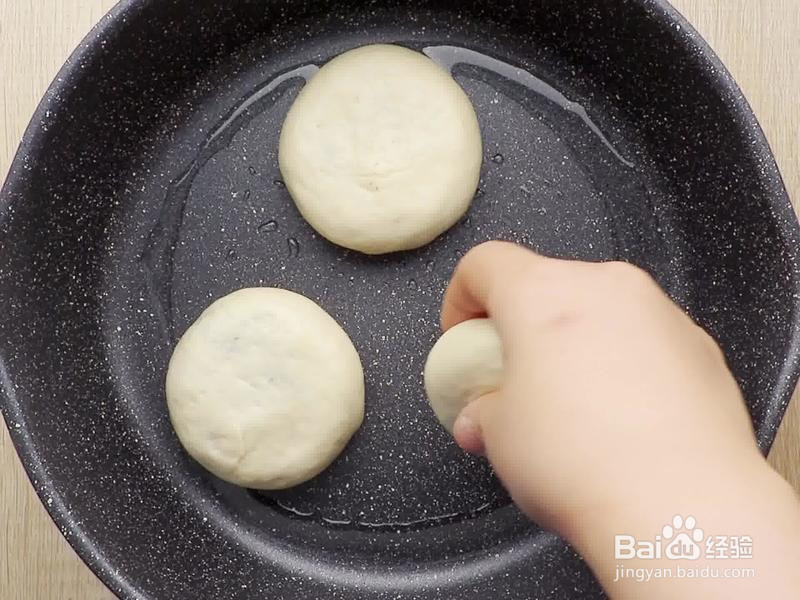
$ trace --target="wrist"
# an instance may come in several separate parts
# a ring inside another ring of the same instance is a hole
[[[769,572],[779,564],[795,564],[800,557],[794,547],[800,531],[800,506],[793,490],[759,455],[759,460],[718,468],[663,485],[649,484],[647,489],[639,489],[640,495],[610,504],[599,502],[592,513],[574,518],[562,533],[585,558],[607,591],[617,588],[617,567],[641,568],[709,565],[752,567],[757,565],[761,583],[786,577],[794,568]],[[723,536],[749,539],[756,560],[706,562],[708,536]],[[697,548],[680,560],[676,559],[670,546],[681,534],[695,542]]]
[[[784,507],[796,501],[791,487],[774,472],[759,454],[755,459],[718,465],[691,465],[673,475],[663,472],[644,474],[628,486],[611,484],[590,501],[574,508],[559,519],[556,529],[586,557],[613,555],[615,536],[624,535],[651,539],[667,525],[675,515],[694,516],[700,527],[708,526],[722,519],[741,519],[746,522],[775,506]]]

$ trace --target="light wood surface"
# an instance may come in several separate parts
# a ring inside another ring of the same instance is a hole
[[[800,73],[796,68],[800,61],[800,2],[796,0],[673,0],[673,4],[699,29],[725,62],[745,92],[767,134],[793,198],[800,201]],[[0,0],[0,117],[0,177],[4,178],[24,129],[40,97],[67,56],[94,23],[115,3],[111,0]],[[0,600],[104,600],[114,597],[81,562],[62,537],[39,502],[17,458],[5,428],[0,425]],[[800,403],[794,402],[770,457],[772,463],[800,490]]]

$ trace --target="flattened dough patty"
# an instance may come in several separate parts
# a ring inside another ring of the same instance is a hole
[[[454,423],[462,409],[481,396],[499,389],[502,383],[504,369],[503,364],[502,344],[492,321],[488,319],[473,319],[459,324],[448,330],[436,343],[429,354],[424,371],[424,382],[429,401],[437,417],[445,428],[452,434]]]
[[[184,334],[171,357],[166,384],[169,413],[177,435],[189,454],[216,476],[238,485],[259,489],[282,489],[304,482],[324,470],[338,455],[364,419],[364,376],[359,356],[347,334],[321,307],[299,294],[276,288],[254,288],[237,291],[213,303]]]
[[[348,51],[328,62],[300,92],[283,125],[279,148],[280,168],[288,189],[302,215],[323,236],[333,243],[369,254],[378,254],[417,248],[428,243],[455,224],[468,209],[477,188],[482,160],[482,142],[477,116],[468,97],[450,74],[421,53],[394,45],[371,45]]]

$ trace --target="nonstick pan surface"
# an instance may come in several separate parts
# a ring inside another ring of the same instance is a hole
[[[766,141],[739,90],[704,42],[666,2],[649,0],[436,1],[397,2],[130,0],[121,3],[89,36],[54,82],[27,131],[0,201],[0,376],[3,411],[23,462],[49,511],[73,547],[121,598],[429,599],[600,598],[603,594],[582,561],[559,538],[528,523],[512,505],[485,462],[465,456],[441,429],[426,404],[420,376],[426,355],[438,334],[437,319],[442,292],[456,262],[471,246],[489,239],[513,240],[549,255],[595,260],[622,259],[642,266],[719,341],[744,391],[762,448],[768,450],[797,378],[798,226]],[[297,213],[279,176],[276,149],[282,119],[306,77],[330,58],[352,47],[375,42],[399,43],[425,52],[452,71],[476,105],[485,141],[485,163],[475,205],[462,222],[424,249],[370,258],[335,247],[318,236]],[[238,287],[285,286],[317,301],[346,328],[361,355],[368,381],[366,423],[334,465],[310,483],[281,493],[257,493],[223,484],[185,455],[168,422],[163,389],[166,365],[175,341],[209,303]]]

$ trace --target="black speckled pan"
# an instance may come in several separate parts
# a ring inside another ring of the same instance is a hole
[[[461,600],[603,597],[583,562],[559,538],[528,523],[511,504],[485,463],[463,455],[433,419],[420,384],[424,359],[437,334],[437,313],[443,289],[457,259],[476,243],[495,238],[513,240],[549,254],[587,259],[624,259],[643,266],[719,340],[746,395],[761,446],[768,450],[798,375],[798,225],[766,142],[742,94],[712,52],[680,16],[662,0],[415,1],[142,0],[123,2],[93,31],[65,66],[34,116],[2,192],[0,209],[0,398],[14,441],[41,498],[71,544],[107,584],[123,598],[205,598]],[[424,51],[452,70],[473,100],[483,127],[486,157],[481,186],[471,211],[462,222],[431,245],[413,252],[370,258],[330,245],[299,217],[279,177],[276,149],[280,125],[305,76],[337,53],[371,42],[394,42]],[[241,286],[282,286],[312,297],[344,325],[360,352],[367,376],[367,416],[363,427],[334,466],[305,486],[275,494],[250,492],[218,482],[183,453],[167,419],[163,388],[166,365],[176,339],[209,302]]]

